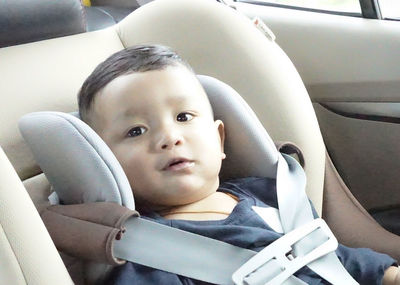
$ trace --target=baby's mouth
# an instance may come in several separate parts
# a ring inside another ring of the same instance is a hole
[[[169,160],[165,167],[164,166],[163,170],[168,171],[177,171],[186,169],[192,167],[194,164],[195,163],[191,160],[184,158],[175,158],[170,160]]]

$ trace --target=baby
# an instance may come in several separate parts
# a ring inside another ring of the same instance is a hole
[[[98,66],[83,84],[78,96],[80,117],[95,130],[111,149],[122,166],[133,190],[138,210],[149,219],[167,225],[257,251],[261,250],[282,235],[271,228],[252,210],[252,206],[277,207],[275,181],[271,179],[251,177],[233,180],[220,184],[219,173],[224,155],[224,123],[214,119],[212,109],[205,92],[189,65],[166,46],[135,46],[116,53]],[[336,252],[339,258],[351,275],[361,284],[400,284],[394,260],[388,256],[365,249],[351,249],[340,245]],[[122,284],[205,284],[199,281],[132,263],[114,269],[108,282]],[[330,284],[305,266],[294,275],[309,284]]]

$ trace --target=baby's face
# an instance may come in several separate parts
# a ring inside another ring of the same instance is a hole
[[[92,108],[92,126],[112,150],[122,166],[127,176],[137,200],[148,204],[155,209],[186,204],[197,201],[209,195],[217,190],[219,183],[218,175],[221,167],[221,162],[224,157],[223,150],[224,131],[222,122],[213,120],[211,109],[206,95],[194,74],[181,65],[160,70],[135,73],[121,76],[112,81],[97,95]]]

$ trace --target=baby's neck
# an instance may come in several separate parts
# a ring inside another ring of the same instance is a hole
[[[237,203],[237,198],[225,193],[221,192],[216,192],[200,200],[190,204],[180,206],[176,206],[165,210],[160,211],[160,215],[167,219],[195,220],[218,220],[225,219],[233,210]]]

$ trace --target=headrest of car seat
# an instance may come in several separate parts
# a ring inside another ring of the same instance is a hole
[[[52,38],[85,32],[86,28],[84,13],[82,6],[81,1],[77,0],[37,0],[33,1],[27,0],[20,0],[16,1],[0,1],[0,47],[4,47]]]
[[[32,150],[36,160],[56,192],[61,202],[65,204],[72,204],[101,201],[116,202],[131,209],[135,208],[132,192],[128,181],[119,163],[109,148],[93,130],[76,116],[59,112],[37,112],[26,115],[21,118],[19,125],[22,134]],[[250,176],[262,176],[275,178],[278,157],[278,153],[273,142],[253,112],[244,100],[232,88],[218,80],[211,77],[198,75],[198,77],[210,100],[216,119],[220,119],[224,122],[226,131],[225,150],[227,157],[224,161],[220,175],[221,180]]]

